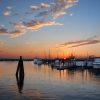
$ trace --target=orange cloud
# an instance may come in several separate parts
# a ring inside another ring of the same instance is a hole
[[[38,6],[31,6],[32,11],[33,10],[37,10],[38,8]]]
[[[63,15],[67,13],[65,12],[60,12],[55,14],[54,13],[54,18],[56,18],[60,16],[64,16]]]
[[[87,45],[100,43],[100,40],[92,40],[88,41],[85,41],[82,43],[77,44],[72,46],[70,46],[70,48],[75,47],[77,47]]]
[[[24,34],[25,32],[25,30],[15,30],[8,33],[10,34],[12,38],[17,37]]]
[[[50,5],[46,3],[41,3],[41,6],[44,7],[50,7]]]
[[[94,36],[92,37],[91,37],[87,39],[80,40],[72,41],[61,44],[59,45],[64,46],[68,46],[69,48],[82,46],[87,45],[100,43],[100,39],[98,38],[96,37],[98,36]]]
[[[13,30],[7,31],[9,30],[4,27],[1,27],[0,25],[0,34],[3,35],[10,35],[12,38],[20,36],[26,33],[28,31],[26,30],[31,30],[35,31],[43,27],[47,26],[58,25],[63,25],[59,23],[57,23],[54,21],[37,21],[31,20],[33,21],[26,22],[12,23],[12,24],[14,28]]]
[[[56,21],[35,21],[33,20],[29,22],[15,23],[14,24],[15,28],[22,29],[26,29],[37,30],[45,26],[59,25],[62,25],[59,23],[54,22]]]

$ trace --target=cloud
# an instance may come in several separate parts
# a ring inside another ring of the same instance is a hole
[[[9,9],[9,10],[13,8],[13,6],[8,6],[5,8]]]
[[[11,13],[11,11],[4,11],[3,14],[5,16],[9,16]]]
[[[0,34],[4,34],[8,33],[7,29],[1,26],[0,27]]]
[[[35,31],[39,29],[47,26],[58,25],[63,25],[59,23],[57,23],[55,19],[57,19],[57,18],[66,14],[71,14],[66,11],[66,10],[74,6],[78,1],[79,0],[55,0],[55,2],[51,1],[51,3],[47,4],[49,3],[40,3],[39,6],[35,5],[32,5],[28,6],[32,9],[28,9],[22,12],[18,12],[19,9],[13,12],[13,14],[10,10],[14,7],[9,5],[7,7],[6,5],[7,11],[4,11],[3,14],[5,16],[9,16],[11,13],[19,18],[16,22],[18,23],[14,22],[11,24],[10,24],[12,28],[13,29],[8,29],[4,27],[0,27],[0,34],[5,35],[3,34],[8,35],[10,35],[12,37],[17,37],[24,34],[26,32],[28,31],[26,30]],[[33,15],[33,11],[35,12]],[[32,18],[32,20],[29,19]],[[30,16],[31,15],[33,16]]]
[[[68,48],[77,47],[87,45],[100,43],[100,39],[98,38],[96,37],[98,36],[94,36],[92,37],[91,37],[87,39],[80,40],[72,41],[61,44],[59,45],[62,46],[68,46]]]
[[[12,38],[20,36],[26,33],[28,29],[29,30],[32,31],[30,30],[35,31],[36,31],[40,29],[41,28],[42,28],[46,26],[58,25],[62,26],[60,25],[64,25],[59,23],[58,23],[54,21],[36,21],[32,20],[28,22],[26,22],[22,21],[24,22],[21,21],[17,23],[10,23],[14,26],[15,30],[13,31],[9,31],[8,33],[7,29],[3,29],[2,31],[3,33],[2,34],[5,32],[7,34],[11,35]],[[4,30],[5,31],[3,31],[3,30]]]
[[[100,40],[91,40],[86,42],[85,42],[74,45],[69,47],[69,48],[82,46],[87,45],[100,43]]]
[[[63,15],[67,13],[65,12],[60,12],[55,14],[54,15],[54,19],[55,19],[60,16],[64,16]]]
[[[14,28],[21,29],[26,29],[37,30],[43,27],[47,26],[58,25],[63,25],[59,23],[57,23],[54,21],[36,21],[32,20],[28,22],[27,22],[14,23],[13,25],[16,27]]]
[[[62,2],[73,3],[79,2],[79,0],[59,0],[57,1]]]
[[[31,6],[29,7],[33,10],[37,10],[38,8],[38,6]]]
[[[25,33],[25,30],[15,30],[8,33],[12,36],[10,37],[14,38],[22,35]]]
[[[58,2],[55,2],[55,6],[51,9],[51,12],[56,13],[63,12],[63,11],[72,7],[76,4],[75,1],[77,0],[71,0],[69,4],[69,0],[58,0]]]
[[[0,27],[0,34],[3,35],[10,35],[13,39],[13,37],[17,37],[24,34],[25,32],[25,30],[19,30],[9,31],[5,28],[4,27]]]
[[[50,5],[46,3],[41,3],[41,7],[50,7]]]
[[[37,17],[42,17],[50,15],[50,13],[53,14],[51,12],[47,11],[43,11],[34,16]]]
[[[41,12],[36,15],[35,16],[35,17],[39,17],[48,16],[49,15],[54,17],[55,18],[56,18],[65,14],[70,14],[68,13],[67,13],[64,11],[74,6],[78,1],[79,0],[59,0],[56,2],[54,2],[53,6],[49,7],[51,8],[45,11],[43,11]]]

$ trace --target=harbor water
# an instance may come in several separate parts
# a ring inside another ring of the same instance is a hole
[[[0,62],[0,100],[100,100],[100,71],[96,70],[95,72],[93,69],[77,69],[75,70],[71,69],[59,70],[51,68],[49,65],[43,65],[39,66],[34,64],[32,61],[28,61],[24,62],[24,70],[25,74],[24,78],[20,84],[16,78],[16,71],[18,63],[17,61],[13,62]]]

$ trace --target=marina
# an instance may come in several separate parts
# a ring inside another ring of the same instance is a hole
[[[72,58],[60,59],[61,58],[57,59],[45,59],[38,58],[37,60],[35,59],[33,60],[34,64],[40,65],[43,64],[48,64],[50,66],[55,68],[59,70],[70,69],[74,68],[74,69],[78,68],[87,69],[95,68],[93,69],[100,69],[100,57],[94,57],[92,58],[79,58],[81,59],[77,58],[79,59],[75,58]],[[37,62],[35,61],[40,62],[42,63],[36,63]],[[41,61],[39,60],[41,59]]]
[[[0,0],[0,100],[100,100],[100,11],[100,0]]]

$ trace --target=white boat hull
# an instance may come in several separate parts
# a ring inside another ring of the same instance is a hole
[[[100,58],[96,58],[94,59],[93,68],[98,69],[100,69]]]
[[[39,65],[43,64],[43,61],[40,59],[34,59],[34,64],[38,64]]]
[[[93,64],[93,68],[98,69],[100,69],[100,64]]]

